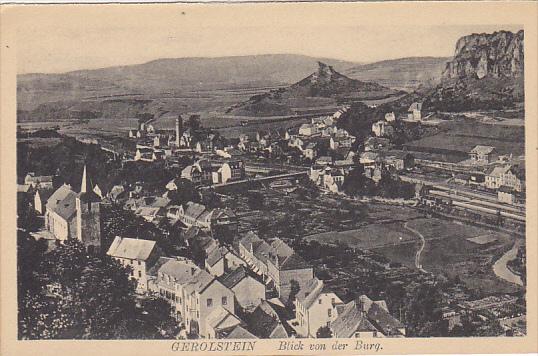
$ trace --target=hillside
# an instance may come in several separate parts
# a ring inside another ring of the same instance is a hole
[[[231,107],[227,112],[231,114],[246,116],[252,115],[263,116],[289,115],[314,107],[318,108],[365,100],[376,100],[403,94],[399,91],[388,88],[373,82],[364,82],[350,78],[336,71],[332,66],[319,62],[317,71],[307,77],[288,87],[276,89],[263,94],[253,96],[248,100]]]
[[[343,73],[351,78],[366,81],[374,81],[382,85],[392,88],[410,91],[415,89],[422,85],[439,84],[446,63],[452,58],[444,57],[410,57],[376,62],[352,67],[344,70]]]
[[[18,107],[22,110],[31,110],[44,103],[59,101],[88,99],[114,95],[149,95],[158,96],[164,93],[183,95],[196,91],[198,97],[200,92],[226,89],[265,88],[292,84],[310,73],[319,61],[324,61],[341,70],[357,65],[351,62],[289,54],[207,58],[193,58],[161,59],[142,64],[90,70],[83,70],[58,74],[24,74],[18,76]]]

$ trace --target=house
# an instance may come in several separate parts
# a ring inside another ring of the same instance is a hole
[[[511,167],[510,165],[504,165],[502,166],[498,166],[492,167],[486,172],[485,177],[485,184],[487,188],[492,189],[497,189],[504,184],[503,178],[505,173],[507,173]]]
[[[333,337],[342,338],[359,338],[382,337],[405,337],[405,326],[397,319],[392,316],[389,312],[385,301],[373,301],[364,294],[357,299],[350,302],[341,307],[338,316],[331,325],[331,329],[333,333]]]
[[[200,160],[192,165],[185,166],[181,173],[181,178],[183,178],[191,181],[197,185],[209,185],[213,183],[213,168],[209,162],[205,160]]]
[[[325,168],[320,168],[312,167],[309,174],[309,178],[317,185],[322,189],[332,192],[336,193],[341,191],[343,184],[345,175],[343,169],[326,166]]]
[[[47,201],[45,211],[45,225],[48,231],[52,233],[57,240],[64,241],[69,238],[76,238],[77,234],[76,207],[76,202],[77,194],[72,190],[70,185],[65,184],[60,187],[51,195]]]
[[[525,170],[522,166],[518,165],[511,165],[507,171],[503,173],[502,178],[502,185],[504,185],[513,188],[517,192],[523,192],[525,189]]]
[[[230,312],[230,311],[222,306],[218,306],[208,315],[206,323],[207,325],[205,334],[199,334],[203,337],[209,339],[222,338],[226,338],[228,334],[232,332],[235,328],[242,325],[243,323],[239,317]]]
[[[214,184],[225,183],[229,181],[241,180],[245,178],[245,167],[243,161],[239,160],[224,162],[217,170],[212,172],[212,179]]]
[[[35,191],[34,198],[34,208],[39,214],[43,215],[45,214],[46,206],[47,201],[53,193],[55,191],[52,189],[39,188]]]
[[[393,168],[397,171],[400,171],[410,169],[414,167],[414,156],[408,152],[402,151],[388,151],[383,155],[382,160],[385,164],[385,165]]]
[[[332,135],[330,139],[329,145],[330,149],[335,150],[339,149],[340,148],[351,148],[354,141],[355,141],[355,137],[350,135],[336,136],[338,135]]]
[[[150,162],[154,161],[154,157],[153,155],[154,151],[152,148],[146,147],[138,147],[135,154],[134,160],[137,161],[143,161]]]
[[[149,290],[154,293],[158,293],[161,297],[169,302],[173,309],[175,318],[180,322],[183,318],[183,313],[185,308],[183,297],[178,290],[180,286],[186,285],[200,269],[191,261],[185,258],[174,258],[160,257],[158,261],[148,272],[150,276]]]
[[[290,255],[286,256],[281,255],[273,249],[273,250],[269,252],[269,256],[267,264],[267,275],[270,281],[273,283],[278,294],[279,299],[285,303],[288,302],[291,293],[294,287],[294,283],[297,282],[297,285],[300,289],[306,281],[314,278],[313,267],[308,263],[304,259],[294,252]]]
[[[316,143],[312,142],[311,142],[307,144],[302,152],[304,157],[308,159],[313,160],[316,158],[317,154],[317,147]]]
[[[390,148],[390,141],[388,138],[376,137],[370,137],[364,141],[364,150],[365,152],[382,150]]]
[[[310,136],[318,134],[318,128],[315,124],[311,124],[305,123],[306,124],[302,124],[299,128],[299,135],[306,136]]]
[[[175,209],[170,209],[167,214],[170,218],[174,218],[179,220],[188,227],[195,226],[211,231],[215,231],[225,229],[230,232],[234,232],[237,230],[238,222],[237,218],[231,210],[227,209],[207,209],[204,205],[192,202],[188,202]]]
[[[246,264],[241,258],[237,256],[234,252],[230,251],[227,247],[222,246],[212,250],[207,256],[205,262],[205,266],[208,272],[217,277],[221,276],[230,271],[237,269],[237,268]]]
[[[234,292],[236,300],[239,306],[245,310],[253,310],[261,304],[266,298],[266,289],[264,284],[259,280],[253,276],[251,274],[243,265],[241,265],[223,275],[219,278],[223,285]]]
[[[53,187],[53,176],[36,176],[34,172],[30,172],[25,176],[24,183],[24,184],[28,185],[35,189],[39,188],[46,189],[52,189]]]
[[[111,188],[111,189],[107,195],[111,202],[116,203],[127,200],[128,196],[128,195],[124,186],[122,185],[116,185]]]
[[[408,119],[411,120],[418,121],[422,119],[421,113],[422,109],[422,103],[417,102],[413,102],[408,109]]]
[[[293,330],[287,322],[285,318],[285,308],[283,308],[278,305],[266,300],[263,300],[252,313],[250,319],[252,324],[250,328],[253,334],[262,339],[279,339],[288,338],[294,334]]]
[[[366,151],[368,152],[362,152],[359,157],[359,163],[365,166],[365,167],[377,165],[383,161],[383,156],[381,153],[370,151]]]
[[[366,166],[364,169],[364,175],[368,178],[372,180],[376,183],[378,183],[382,178],[388,174],[387,170],[386,170],[382,164],[380,165],[374,165]]]
[[[396,117],[394,113],[395,112],[388,112],[390,113],[386,113],[384,117],[386,122],[392,122],[396,121]]]
[[[377,137],[385,137],[390,136],[394,134],[394,128],[384,120],[380,120],[372,124],[372,131],[375,135]]]
[[[305,283],[297,294],[295,302],[296,317],[295,320],[298,324],[296,328],[298,335],[305,337],[316,337],[317,330],[321,327],[330,327],[331,323],[335,321],[338,315],[337,306],[343,304],[340,298],[335,294],[331,292],[324,292],[324,288],[323,281],[316,278],[312,278]]]
[[[491,168],[486,172],[485,179],[485,184],[487,188],[493,189],[497,189],[502,186],[512,187],[516,192],[521,192],[525,190],[525,170],[521,166],[515,165],[504,165],[502,166],[496,166]]]
[[[497,191],[498,195],[498,201],[502,203],[510,204],[512,205],[516,203],[516,192],[510,187],[506,186],[502,185],[504,186],[499,187]]]
[[[108,249],[107,254],[120,263],[122,266],[131,268],[129,277],[137,282],[137,291],[144,292],[148,290],[148,271],[156,262],[162,254],[161,249],[157,246],[155,241],[141,239],[125,238],[117,236]]]
[[[237,326],[231,330],[225,338],[228,339],[257,339],[257,337],[248,331],[240,325]]]
[[[489,146],[477,145],[469,152],[469,156],[471,160],[479,163],[485,163],[485,164],[497,161],[498,157],[498,154],[495,147]]]
[[[234,293],[223,285],[219,280],[204,270],[200,270],[194,274],[190,280],[184,285],[176,287],[181,293],[184,303],[184,309],[182,313],[186,329],[191,333],[199,335],[202,337],[215,337],[214,333],[222,320],[217,320],[214,314],[211,318],[209,317],[215,309],[222,315],[221,307],[233,315],[235,312],[234,297]],[[226,314],[223,319],[227,319],[230,317]]]
[[[329,156],[322,156],[318,158],[317,158],[315,162],[315,164],[321,166],[325,166],[332,165],[334,162],[333,158]]]

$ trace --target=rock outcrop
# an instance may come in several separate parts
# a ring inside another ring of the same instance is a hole
[[[505,31],[494,32],[493,34],[473,34],[460,38],[457,43],[454,58],[448,62],[443,73],[443,79],[464,78],[472,78],[481,79],[487,76],[498,78],[506,77],[509,78],[515,78],[522,77],[524,73],[524,32],[522,30],[516,33]]]

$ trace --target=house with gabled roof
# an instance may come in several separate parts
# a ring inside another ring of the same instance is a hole
[[[392,316],[389,312],[385,300],[373,301],[364,294],[358,298],[348,303],[341,309],[337,318],[331,325],[331,329],[334,337],[345,338],[391,337],[405,337],[406,332],[405,327],[398,319]]]
[[[152,276],[153,283],[149,283],[151,289],[154,293],[158,293],[162,298],[167,300],[173,308],[175,313],[174,316],[179,321],[183,320],[183,313],[185,308],[182,293],[181,286],[187,284],[200,269],[191,261],[185,258],[173,258],[161,257],[153,267],[149,270],[148,275]]]
[[[230,270],[226,273],[222,275],[219,279],[226,287],[234,292],[236,300],[239,306],[245,310],[252,310],[258,306],[266,297],[266,290],[265,286],[259,278],[257,278],[244,266],[242,265],[233,270]]]
[[[125,267],[130,267],[130,278],[135,280],[137,283],[137,291],[148,291],[148,271],[162,255],[161,249],[157,246],[155,241],[142,239],[124,238],[116,236],[106,253]]]
[[[44,215],[45,213],[46,208],[46,204],[51,195],[55,192],[52,188],[45,189],[47,188],[39,188],[35,190],[34,199],[34,208],[39,214]]]
[[[216,308],[222,307],[233,315],[235,311],[234,293],[223,285],[218,279],[204,270],[201,270],[193,276],[189,282],[182,287],[182,291],[185,308],[183,313],[186,329],[190,332],[205,337],[213,331],[214,327],[213,319],[209,320],[209,316]]]
[[[210,339],[219,338],[224,338],[235,329],[235,328],[244,324],[240,318],[232,313],[228,310],[221,306],[218,306],[208,315],[207,320],[206,333],[201,335],[202,337]]]
[[[324,282],[316,278],[312,278],[303,284],[296,296],[295,302],[296,318],[295,320],[298,324],[296,328],[298,335],[305,337],[315,337],[318,330],[322,327],[330,327],[331,323],[335,321],[338,315],[337,307],[343,303],[336,293],[324,291]]]
[[[477,145],[469,152],[469,156],[471,160],[476,162],[483,163],[487,164],[498,160],[498,155],[497,150],[491,146]]]
[[[258,338],[240,325],[239,325],[234,328],[228,333],[225,338],[228,339],[256,339]]]
[[[208,271],[212,274],[217,277],[221,276],[227,272],[234,270],[238,267],[247,264],[242,259],[229,249],[225,246],[221,246],[214,249],[207,255],[205,262],[205,266]]]
[[[288,338],[294,334],[294,330],[290,326],[284,316],[285,313],[284,308],[265,300],[258,305],[249,318],[249,326],[252,333],[258,337],[264,339],[275,339]]]
[[[24,184],[29,185],[33,188],[52,189],[53,187],[53,180],[54,176],[37,176],[34,172],[30,172],[25,176],[24,183]]]
[[[66,185],[64,184],[55,191],[49,198],[46,203],[45,224],[46,228],[60,241],[64,241],[69,238],[77,238],[76,207],[76,202],[77,194],[72,190],[70,185]]]

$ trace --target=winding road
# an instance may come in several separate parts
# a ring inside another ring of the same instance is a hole
[[[513,273],[507,266],[507,262],[516,258],[518,249],[519,243],[516,241],[511,249],[503,255],[494,263],[493,268],[494,273],[500,278],[505,280],[511,283],[523,286],[523,283],[521,277]]]
[[[404,228],[411,232],[415,234],[419,237],[421,241],[421,245],[415,256],[415,267],[423,272],[427,272],[422,268],[422,266],[420,262],[420,258],[425,246],[425,239],[423,235],[421,233],[414,229],[409,227],[407,221],[404,225]]]

